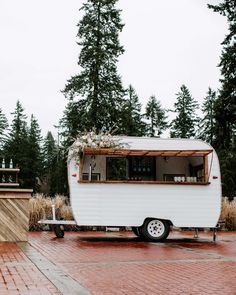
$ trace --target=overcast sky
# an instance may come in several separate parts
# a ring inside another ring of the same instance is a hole
[[[118,0],[118,6],[122,11],[122,19],[125,24],[123,31],[120,35],[120,40],[125,49],[125,53],[119,58],[118,71],[122,78],[124,86],[131,84],[136,90],[143,105],[145,105],[149,97],[154,94],[166,108],[172,107],[181,85],[186,84],[195,99],[202,102],[209,86],[216,90],[219,86],[220,71],[217,66],[222,48],[220,44],[227,32],[227,24],[225,18],[207,8],[207,3],[216,4],[218,0],[165,0]],[[19,99],[29,117],[33,113],[38,120],[44,135],[56,125],[61,117],[67,101],[61,93],[67,79],[79,72],[77,64],[80,47],[76,44],[77,24],[80,18],[79,8],[84,1],[80,0],[42,0],[38,1],[26,0],[0,0],[0,107],[10,120],[10,112],[14,111],[17,99]]]

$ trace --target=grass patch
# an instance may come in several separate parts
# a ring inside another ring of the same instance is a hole
[[[236,200],[231,201],[231,202],[226,198],[222,198],[222,204],[220,220],[224,222],[225,225],[225,229],[230,230],[236,230]]]

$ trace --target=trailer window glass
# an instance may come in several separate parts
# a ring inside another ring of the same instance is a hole
[[[106,179],[109,180],[126,180],[127,178],[126,174],[127,174],[126,170],[127,172],[126,158],[122,157],[107,157],[106,160]]]

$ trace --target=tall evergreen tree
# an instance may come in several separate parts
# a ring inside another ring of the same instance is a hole
[[[6,117],[3,113],[1,107],[0,110],[0,152],[6,139],[6,135],[5,132],[8,126],[7,118]]]
[[[48,132],[44,140],[42,151],[43,157],[43,169],[42,186],[41,188],[44,193],[51,196],[55,196],[55,194],[64,194],[64,195],[68,194],[67,174],[66,159],[67,161],[65,150],[60,146],[59,142],[60,141],[56,142],[51,132]]]
[[[63,116],[60,121],[61,135],[63,138],[63,145],[66,150],[71,144],[72,144],[78,133],[78,130],[82,131],[86,131],[87,126],[86,121],[86,112],[83,111],[84,104],[85,102],[84,100],[76,101],[72,98],[70,98],[66,107],[64,111]]]
[[[132,86],[130,84],[126,92],[126,98],[124,102],[122,112],[122,116],[116,119],[121,121],[120,125],[123,126],[118,130],[118,134],[119,133],[131,136],[143,136],[145,132],[145,124],[142,120],[141,109],[141,105],[139,101],[138,95],[136,94],[135,90]]]
[[[43,180],[42,191],[46,194],[53,196],[57,191],[57,181],[59,181],[56,177],[57,164],[58,156],[58,152],[55,140],[51,132],[48,132],[44,140],[43,147],[42,146],[43,162]]]
[[[196,114],[196,111],[198,107],[198,103],[192,97],[188,89],[185,85],[181,85],[180,92],[177,93],[177,101],[174,105],[175,109],[172,111],[178,114],[177,115],[175,119],[171,122],[171,137],[186,138],[194,138],[196,134],[196,125],[198,124],[199,120],[199,119]]]
[[[229,32],[226,36],[222,43],[223,49],[221,56],[221,60],[219,65],[221,69],[221,73],[223,78],[221,80],[221,88],[219,92],[219,96],[216,102],[216,123],[217,131],[216,129],[217,142],[216,144],[218,148],[223,149],[228,149],[231,147],[235,133],[236,127],[236,9],[236,5],[235,0],[224,0],[217,5],[209,5],[207,6],[215,12],[217,12],[226,17],[229,25]]]
[[[219,155],[221,166],[223,189],[223,194],[232,200],[236,195],[236,171],[235,167],[236,161],[236,141],[235,143],[236,135],[236,7],[235,0],[222,0],[222,2],[217,5],[208,5],[208,7],[214,11],[219,13],[227,18],[229,27],[229,31],[222,43],[223,47],[220,64],[222,79],[220,80],[221,86],[218,97],[216,101],[215,108],[216,130],[215,135],[216,139],[214,145]]]
[[[31,115],[30,125],[28,135],[28,146],[27,150],[28,154],[28,165],[27,169],[28,173],[28,186],[33,188],[34,192],[39,191],[40,179],[42,171],[42,164],[41,143],[42,139],[41,135],[41,131],[38,122],[35,117]]]
[[[58,153],[57,158],[56,181],[57,179],[56,186],[56,194],[68,195],[69,193],[68,185],[67,166],[67,159],[68,150],[65,150],[63,147],[59,146],[58,147]]]
[[[66,83],[63,93],[69,98],[75,98],[84,102],[79,105],[78,117],[81,113],[87,115],[81,117],[79,127],[84,126],[88,129],[95,128],[99,130],[104,129],[109,129],[117,125],[117,120],[120,116],[124,93],[120,77],[117,73],[117,68],[116,64],[120,55],[125,51],[119,42],[118,36],[123,27],[120,16],[120,10],[115,7],[118,0],[88,0],[80,9],[85,13],[78,25],[79,29],[77,35],[79,39],[78,43],[81,47],[81,50],[78,63],[80,67],[80,73],[70,78]]]
[[[204,100],[202,107],[203,117],[200,122],[200,126],[199,137],[200,138],[205,141],[212,145],[214,144],[215,140],[215,129],[216,125],[215,120],[215,108],[216,96],[216,92],[214,91],[209,87],[207,94],[207,95]]]
[[[232,200],[235,198],[236,194],[236,168],[235,170],[236,164],[236,137],[235,135],[232,141],[230,149],[218,149],[217,152],[219,157],[221,169],[222,187],[223,192],[223,196],[227,197],[228,199]]]
[[[147,127],[147,134],[152,137],[156,136],[159,137],[163,132],[165,130],[168,128],[167,116],[165,111],[161,106],[160,100],[159,102],[153,94],[149,99],[148,104],[147,102],[145,116],[149,122],[148,126]]]
[[[4,149],[7,158],[12,159],[14,164],[19,166],[21,170],[19,177],[19,182],[22,187],[27,187],[28,183],[27,184],[28,174],[28,156],[29,158],[28,149],[28,132],[27,128],[26,115],[24,114],[24,110],[20,102],[17,100],[15,111],[11,114],[14,116],[12,122],[8,138],[5,144]]]

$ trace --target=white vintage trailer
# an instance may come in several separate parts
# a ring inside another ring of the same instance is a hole
[[[119,137],[121,143],[128,144],[128,148],[85,148],[78,165],[73,157],[68,163],[68,173],[71,203],[75,222],[81,226],[127,226],[132,227],[136,234],[148,240],[157,241],[165,239],[169,233],[170,226],[198,228],[212,228],[216,227],[220,213],[221,205],[221,181],[219,163],[217,155],[213,148],[202,140],[178,139],[168,139],[132,137]]]

